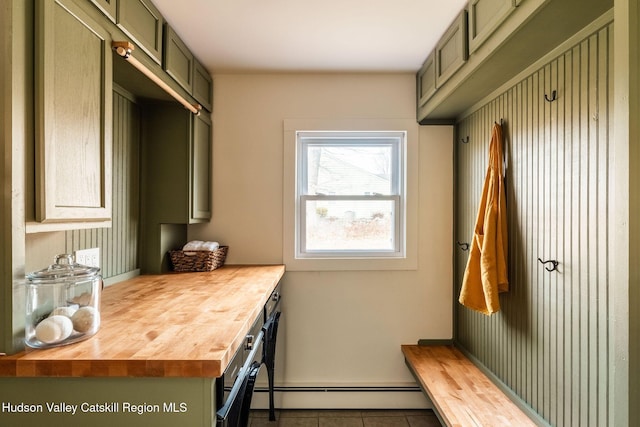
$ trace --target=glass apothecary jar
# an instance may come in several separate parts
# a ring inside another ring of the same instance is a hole
[[[99,268],[81,265],[74,262],[73,256],[66,254],[55,256],[55,263],[47,268],[27,275],[26,288],[26,309],[25,342],[28,346],[35,348],[46,348],[69,344],[83,340],[93,336],[100,328],[100,301],[102,286],[102,279]]]

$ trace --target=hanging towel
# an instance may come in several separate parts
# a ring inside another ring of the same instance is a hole
[[[459,302],[469,308],[487,315],[497,312],[500,307],[498,293],[508,291],[507,262],[507,229],[506,206],[503,171],[502,127],[496,123],[493,127],[489,151],[489,164],[486,175],[468,260],[465,271],[459,298]]]

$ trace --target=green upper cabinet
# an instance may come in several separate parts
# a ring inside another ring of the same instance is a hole
[[[175,103],[153,103],[144,107],[145,125],[143,141],[143,178],[144,207],[146,221],[155,224],[189,224],[209,221],[211,215],[211,181],[212,127],[208,114],[195,115]]]
[[[44,223],[69,223],[69,228],[75,228],[72,223],[87,222],[107,222],[111,219],[112,121],[112,59],[110,34],[86,15],[73,0],[37,0],[36,5],[35,48],[35,109],[36,143],[35,147],[36,205],[35,220]]]
[[[116,23],[117,9],[117,0],[91,0],[91,2],[97,6],[112,22]]]
[[[473,53],[496,29],[513,11],[516,7],[515,0],[470,0],[469,5],[469,53]]]
[[[189,49],[170,26],[166,24],[165,29],[165,34],[164,59],[163,66],[166,72],[181,86],[188,92],[192,94],[193,86],[194,66],[195,58]]]
[[[161,64],[162,60],[163,27],[164,21],[162,16],[158,10],[150,0],[119,0],[118,4],[117,21],[118,27],[132,38],[134,42],[150,56],[156,63]],[[102,2],[107,0],[92,0]]]
[[[201,63],[196,60],[194,62],[194,67],[193,88],[192,95],[203,107],[209,111],[212,111],[213,97],[213,82],[211,77],[208,72]]]
[[[435,56],[432,52],[427,58],[420,69],[417,74],[417,102],[418,108],[424,105],[435,92],[436,90],[436,76],[435,71],[436,67],[435,60]]]

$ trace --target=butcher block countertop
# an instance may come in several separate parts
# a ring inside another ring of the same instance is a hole
[[[28,349],[16,355],[0,356],[0,376],[29,377],[194,377],[216,378],[220,376],[235,353],[285,271],[284,265],[256,266],[232,266],[228,265],[210,272],[178,273],[140,276],[105,288],[102,294],[100,329],[96,335],[82,342],[49,349]]]

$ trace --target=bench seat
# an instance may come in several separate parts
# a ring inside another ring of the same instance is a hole
[[[487,376],[455,347],[448,345],[401,345],[406,363],[431,401],[442,422],[447,426],[483,426],[487,427],[508,426],[520,427],[537,425],[487,377]]]

